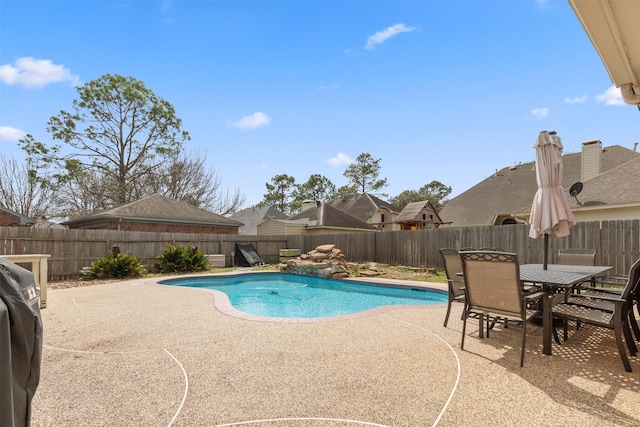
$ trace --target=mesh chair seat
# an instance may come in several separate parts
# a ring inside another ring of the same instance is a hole
[[[611,294],[606,297],[597,298],[582,294],[570,296],[567,300],[552,307],[553,317],[564,320],[564,338],[567,339],[567,321],[571,320],[613,330],[621,359],[626,371],[632,371],[623,340],[623,336],[631,355],[635,356],[638,351],[629,326],[631,319],[634,299],[640,283],[640,260],[637,260],[630,269],[629,278],[623,291],[620,295]]]

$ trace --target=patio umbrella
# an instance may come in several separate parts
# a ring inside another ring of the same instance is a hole
[[[536,150],[536,176],[538,189],[533,200],[530,216],[530,229],[529,236],[537,239],[540,235],[544,235],[543,268],[547,270],[548,254],[548,236],[563,237],[570,235],[569,228],[575,224],[575,219],[565,197],[562,186],[563,174],[562,151],[563,147],[560,139],[555,132],[541,131],[534,146]]]

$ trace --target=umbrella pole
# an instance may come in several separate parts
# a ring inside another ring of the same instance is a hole
[[[544,240],[543,259],[543,269],[546,270],[547,270],[548,262],[548,234],[544,234]]]

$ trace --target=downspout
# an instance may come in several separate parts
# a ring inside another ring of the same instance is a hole
[[[626,103],[634,105],[640,105],[640,94],[634,93],[633,84],[631,83],[627,83],[620,86],[620,91],[623,99]]]

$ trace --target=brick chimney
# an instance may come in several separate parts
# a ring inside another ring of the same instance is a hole
[[[587,181],[599,175],[602,171],[602,144],[600,140],[592,140],[590,141],[586,141],[582,143],[581,182]]]

